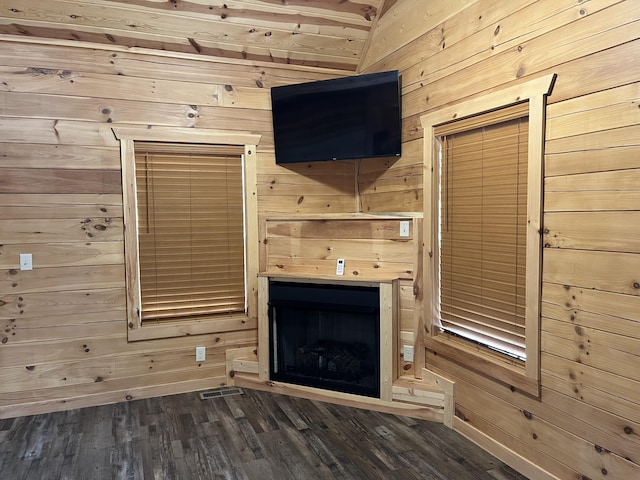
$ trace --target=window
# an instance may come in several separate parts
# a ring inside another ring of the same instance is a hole
[[[151,321],[159,322],[223,314],[245,313],[244,213],[243,177],[242,154],[225,149],[218,153],[192,147],[158,143],[136,142],[136,189],[141,297],[141,318],[143,325]]]
[[[255,328],[257,324],[257,216],[255,166],[255,145],[260,137],[255,135],[207,131],[122,128],[113,128],[121,143],[125,229],[125,268],[127,284],[128,338],[134,340],[169,337]]]
[[[436,128],[435,133],[441,142],[440,161],[439,198],[440,306],[439,327],[444,331],[473,341],[522,360],[526,360],[525,341],[525,322],[527,187],[528,104],[525,103]]]
[[[431,287],[427,305],[430,324],[426,343],[435,363],[439,357],[460,363],[529,393],[539,394],[539,318],[541,254],[540,238],[542,191],[542,157],[544,122],[544,101],[551,88],[553,75],[428,114],[421,119],[425,130],[425,161],[432,178],[425,178],[425,212],[428,243],[425,268]]]

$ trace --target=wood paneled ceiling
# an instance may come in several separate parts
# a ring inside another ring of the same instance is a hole
[[[384,0],[118,0],[0,0],[0,33],[3,34],[154,49],[221,57],[332,68],[348,71],[355,71],[365,51],[368,36]]]

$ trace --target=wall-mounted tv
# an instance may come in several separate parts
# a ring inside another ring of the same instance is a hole
[[[277,164],[334,160],[400,156],[402,135],[400,83],[398,70],[291,85],[272,87],[271,94],[276,160]]]

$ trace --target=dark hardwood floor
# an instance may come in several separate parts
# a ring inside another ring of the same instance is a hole
[[[453,431],[440,424],[245,389],[244,394],[201,400],[197,393],[170,396],[49,414],[0,420],[0,478],[6,480],[71,479],[75,480],[134,479],[358,479],[519,480],[523,477]]]

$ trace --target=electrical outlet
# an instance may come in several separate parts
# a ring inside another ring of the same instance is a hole
[[[403,345],[403,360],[406,362],[413,362],[414,360],[414,347],[410,345]]]
[[[195,354],[197,363],[198,362],[204,362],[206,358],[206,347],[202,346],[198,346],[197,348],[196,346],[196,352]]]
[[[408,221],[400,221],[400,228],[399,235],[402,237],[408,237],[410,234],[410,222]]]
[[[340,276],[344,275],[344,271],[345,261],[344,259],[339,259],[337,260],[336,269],[336,275]]]
[[[20,254],[20,270],[32,270],[32,254]]]

